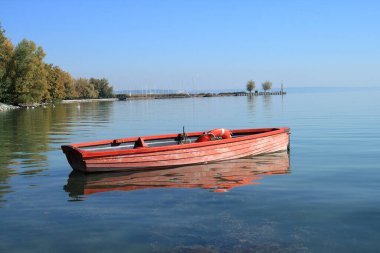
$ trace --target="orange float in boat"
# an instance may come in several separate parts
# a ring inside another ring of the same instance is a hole
[[[227,139],[232,138],[231,133],[229,130],[222,128],[217,128],[219,129],[214,129],[210,131],[206,132],[197,139],[196,142],[204,142],[214,140],[223,139]]]

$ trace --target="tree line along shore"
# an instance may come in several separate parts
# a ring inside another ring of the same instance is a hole
[[[0,103],[11,105],[27,106],[37,104],[48,103],[65,99],[83,99],[106,98],[114,97],[113,88],[105,78],[100,79],[94,78],[74,78],[67,72],[63,70],[58,66],[43,62],[46,55],[41,46],[37,46],[33,41],[24,39],[15,46],[5,35],[5,31],[0,24]]]
[[[80,100],[113,98],[117,97],[119,100],[132,99],[141,99],[145,97],[137,94],[132,95],[122,94],[115,95],[107,79],[87,78],[74,78],[67,72],[63,70],[58,66],[43,62],[46,55],[41,46],[37,46],[33,41],[24,39],[15,46],[5,35],[5,31],[0,23],[0,111],[13,108],[35,106],[42,104],[65,100]],[[184,94],[157,94],[147,97],[154,98],[173,98],[188,97],[234,96],[248,95],[244,92],[215,93]],[[255,95],[262,95],[256,90],[254,94],[252,92],[256,87],[254,80],[249,80],[246,85],[246,89],[250,96]],[[265,95],[279,95],[276,93],[267,93],[272,87],[272,83],[268,81],[261,84]],[[281,90],[280,95],[287,94]]]

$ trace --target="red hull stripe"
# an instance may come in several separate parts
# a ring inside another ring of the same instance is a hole
[[[218,141],[203,142],[169,146],[155,147],[136,149],[121,150],[105,151],[91,151],[79,150],[83,157],[95,157],[114,156],[126,154],[139,154],[151,153],[161,151],[171,151],[176,150],[189,149],[209,146],[212,148],[224,144],[237,142],[245,140],[251,140],[265,137],[279,134],[283,133],[287,130],[283,128],[276,130],[272,131],[253,135],[249,135],[235,138],[218,140]],[[170,135],[170,137],[167,134],[162,136],[155,136],[141,137],[145,140],[160,139],[165,138],[174,138],[178,135]],[[74,144],[70,146],[76,147],[81,146],[87,146],[84,144]],[[112,141],[107,141],[106,143],[102,142],[103,144],[112,143]],[[190,137],[195,134],[189,134]],[[139,138],[135,138],[132,140],[136,140]]]
[[[256,146],[252,148],[243,147],[232,152],[232,151],[217,154],[213,155],[209,155],[190,157],[185,157],[177,159],[167,160],[147,160],[143,161],[139,160],[132,161],[128,161],[128,159],[119,163],[109,163],[109,161],[105,161],[100,163],[90,163],[86,161],[87,169],[106,168],[126,168],[135,169],[140,168],[161,167],[174,166],[190,164],[197,163],[203,163],[213,161],[217,161],[226,160],[244,157],[258,154],[274,152],[282,150],[285,150],[287,146],[287,142],[282,142],[272,146],[264,145]]]
[[[250,152],[253,154],[258,152],[262,152],[271,147],[270,142],[275,141],[274,143],[277,145],[286,147],[287,143],[287,136],[284,138],[277,138],[277,141],[268,139],[258,140],[254,143],[247,141],[232,145],[225,146],[215,149],[208,148],[204,149],[190,150],[173,153],[174,152],[157,152],[150,155],[141,156],[129,155],[114,157],[107,157],[91,159],[85,159],[87,164],[104,163],[110,164],[127,162],[132,163],[137,163],[145,161],[153,161],[157,162],[192,158],[198,158],[216,155],[224,155],[228,153],[232,153],[241,151],[241,150]]]

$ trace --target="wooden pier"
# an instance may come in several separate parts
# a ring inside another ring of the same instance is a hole
[[[286,95],[286,92],[280,91],[264,92],[260,92],[256,91],[251,93],[245,92],[236,92],[214,93],[208,93],[186,94],[149,94],[145,95],[141,94],[134,94],[130,95],[126,94],[117,94],[116,97],[120,100],[126,100],[147,99],[161,99],[180,98],[201,97],[212,97],[233,96],[260,96],[281,95]]]
[[[240,92],[224,93],[220,93],[217,95],[222,96],[255,96],[272,95],[286,95],[286,92],[280,91],[275,91],[271,92],[254,92],[250,93],[246,92]]]

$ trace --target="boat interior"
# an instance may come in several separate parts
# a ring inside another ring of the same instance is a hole
[[[125,142],[121,142],[116,139],[110,143],[99,145],[95,145],[80,147],[81,150],[88,151],[101,151],[120,150],[135,149],[153,147],[159,147],[176,145],[180,145],[188,143],[195,143],[201,135],[195,135],[179,134],[174,138],[166,138],[148,139],[144,139],[144,137],[138,137],[137,140]],[[278,129],[263,129],[263,131],[242,132],[236,133],[234,132],[231,136],[231,138],[236,138],[251,135],[255,135],[275,130]],[[213,141],[222,139],[220,138],[214,138]]]

